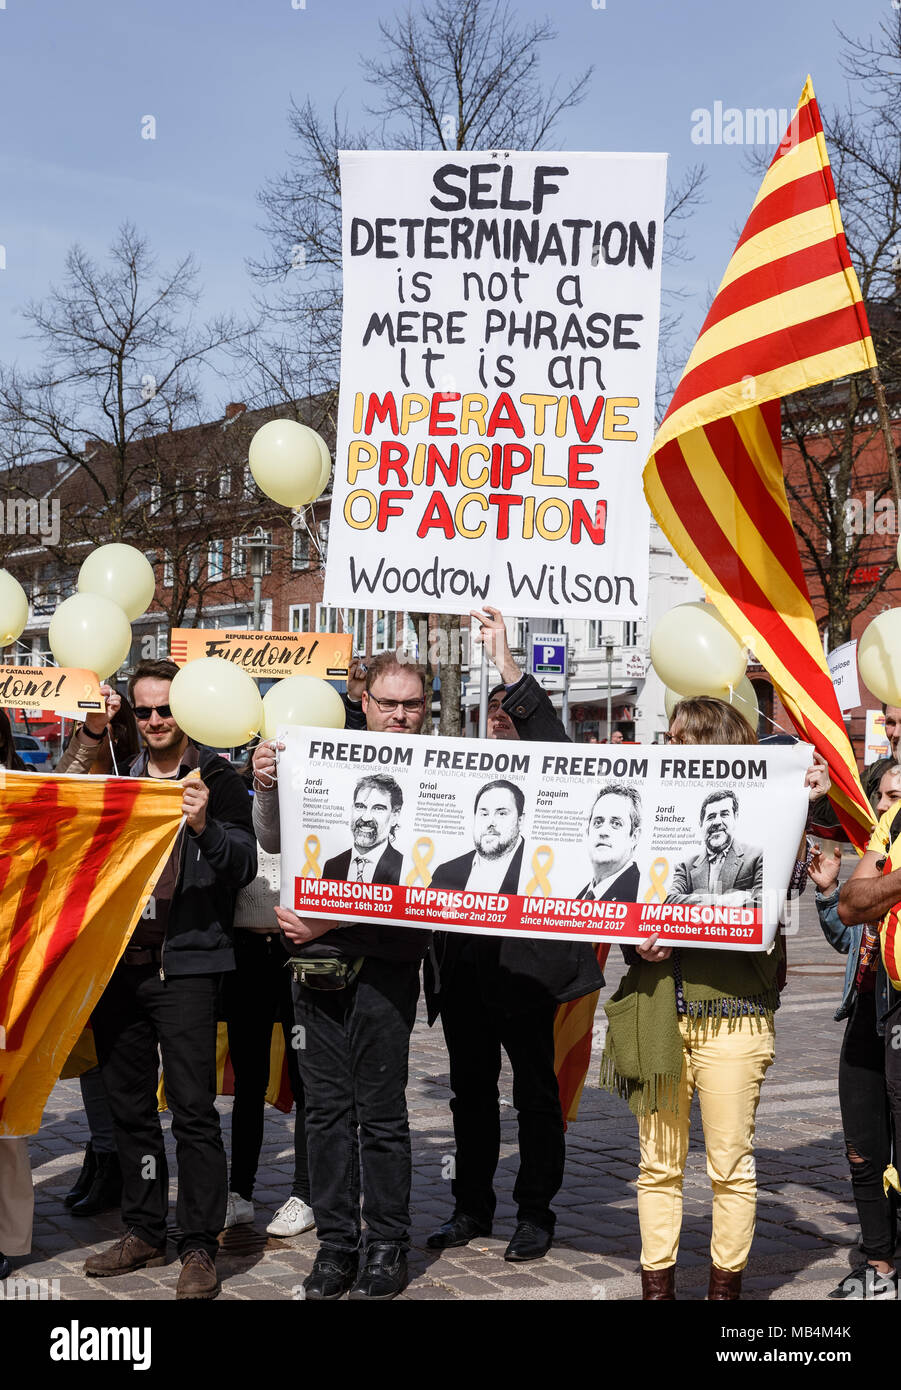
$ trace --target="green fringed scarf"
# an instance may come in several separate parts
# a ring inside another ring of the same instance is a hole
[[[676,1005],[675,983],[671,959],[666,962],[633,964],[605,1008],[608,1019],[608,1030],[601,1064],[600,1087],[624,1097],[637,1118],[663,1108],[678,1113],[678,1091],[684,1057]],[[781,949],[778,944],[768,953],[739,953],[693,948],[679,952],[684,996],[694,1018],[731,1021],[742,1016],[743,1002],[757,1007],[750,1020],[759,1027],[771,1021],[779,1000],[777,977]]]

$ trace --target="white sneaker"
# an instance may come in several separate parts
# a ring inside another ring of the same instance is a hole
[[[266,1229],[269,1235],[280,1237],[294,1236],[314,1228],[315,1220],[312,1208],[299,1197],[292,1195],[276,1213]]]
[[[227,1202],[226,1218],[223,1229],[227,1229],[239,1225],[252,1223],[254,1219],[254,1203],[245,1199],[235,1192],[229,1192]]]

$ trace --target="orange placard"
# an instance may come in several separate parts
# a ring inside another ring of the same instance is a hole
[[[346,679],[351,656],[352,634],[311,633],[205,629],[172,629],[170,636],[170,657],[178,666],[203,657],[219,657],[235,663],[254,677],[270,679],[302,674],[329,679]]]
[[[75,668],[26,666],[20,667],[0,666],[0,707],[21,708],[26,711],[41,710],[73,716],[105,709],[97,675],[86,669]]]

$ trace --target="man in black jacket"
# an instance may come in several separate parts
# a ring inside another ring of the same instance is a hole
[[[364,919],[343,921],[303,918],[285,907],[275,911],[297,963],[294,988],[295,1017],[302,1040],[297,1057],[306,1096],[306,1127],[313,1208],[320,1248],[303,1290],[308,1301],[337,1300],[347,1292],[352,1300],[390,1300],[403,1290],[407,1277],[412,1159],[406,1098],[410,1040],[419,992],[419,967],[429,936],[424,931]],[[423,669],[387,653],[373,659],[366,673],[360,708],[368,730],[391,734],[419,734],[426,715],[426,687]],[[273,744],[264,742],[254,754],[255,784],[254,821],[262,848],[272,853],[282,848]],[[367,1228],[365,1254],[360,1261],[361,1214]],[[376,775],[366,782],[390,783],[392,779]],[[392,816],[386,808],[379,813],[387,827]]]
[[[430,1024],[440,1012],[450,1060],[455,1146],[454,1215],[426,1241],[432,1249],[466,1245],[475,1235],[490,1233],[496,1201],[493,1186],[500,1145],[499,1078],[502,1046],[513,1069],[513,1102],[518,1114],[520,1165],[513,1194],[517,1207],[517,1226],[504,1257],[517,1262],[543,1257],[551,1246],[555,1219],[550,1203],[562,1184],[565,1159],[564,1126],[554,1062],[554,1021],[557,1005],[599,990],[605,981],[590,943],[436,932],[424,969]],[[548,699],[532,677],[519,672],[507,645],[503,618],[496,609],[474,614],[482,624],[483,638],[505,684],[489,694],[488,737],[552,741],[569,741]]]
[[[248,791],[235,772],[221,756],[193,744],[175,722],[168,703],[170,683],[179,669],[169,661],[142,662],[129,681],[129,697],[146,747],[130,768],[130,776],[181,779],[198,769],[201,777],[185,780],[182,808],[186,821],[148,906],[92,1015],[95,1046],[112,1113],[123,1178],[122,1213],[127,1233],[111,1248],[86,1260],[85,1274],[96,1277],[114,1276],[165,1262],[169,1199],[167,1165],[157,1106],[158,1056],[161,1052],[178,1162],[178,1249],[182,1266],[175,1297],[213,1299],[220,1289],[214,1261],[227,1203],[227,1165],[215,1103],[218,984],[222,973],[235,968],[231,932],[236,894],[258,871]],[[106,729],[106,714],[89,715],[77,738],[90,762]]]

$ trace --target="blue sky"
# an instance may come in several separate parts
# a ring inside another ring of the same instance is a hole
[[[362,121],[366,91],[356,59],[378,49],[378,24],[400,6],[349,0],[270,0],[68,0],[0,0],[0,188],[0,239],[7,265],[0,273],[0,361],[31,363],[35,354],[15,309],[60,279],[66,250],[75,241],[100,258],[123,219],[135,221],[165,265],[192,250],[201,267],[202,313],[249,309],[253,287],[243,262],[265,250],[256,193],[264,179],[283,170],[290,141],[286,119],[289,100],[310,98],[327,110],[338,100],[354,122]],[[809,70],[822,106],[845,101],[837,24],[857,37],[873,31],[889,12],[890,0],[859,0],[853,8],[836,0],[758,0],[754,6],[719,0],[605,0],[558,0],[551,15],[559,37],[544,49],[543,73],[567,79],[591,62],[596,66],[588,98],[561,121],[555,143],[560,149],[665,150],[674,177],[702,158],[708,167],[706,200],[689,227],[694,260],[666,272],[665,281],[686,291],[685,336],[689,347],[760,182],[741,146],[692,144],[692,111],[722,102],[727,107],[792,108]],[[552,7],[521,0],[512,8],[521,21],[543,17]],[[213,390],[211,404],[241,396],[240,380]],[[156,119],[156,140],[141,139],[142,117]]]

